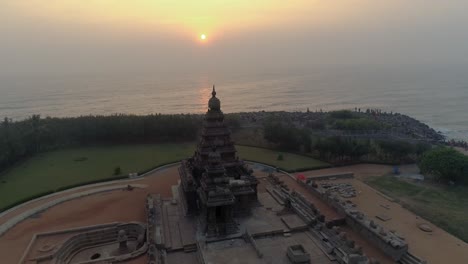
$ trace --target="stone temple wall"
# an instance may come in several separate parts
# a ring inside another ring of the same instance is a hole
[[[99,252],[99,248],[106,245],[118,243],[119,232],[124,231],[125,237],[129,241],[133,241],[136,247],[129,252],[124,252],[120,255],[114,255],[81,261],[80,263],[95,263],[99,262],[116,263],[135,258],[143,254],[147,251],[147,244],[144,239],[146,231],[145,225],[138,222],[122,223],[114,222],[116,223],[103,224],[62,230],[45,233],[35,234],[23,256],[19,263],[29,263],[32,261],[39,263],[50,264],[60,264],[72,262],[75,256],[84,250],[95,249]],[[43,244],[45,241],[49,241],[51,238],[66,235],[66,239],[51,247],[47,243]],[[43,251],[42,247],[51,248]]]
[[[322,245],[327,254],[339,263],[346,263],[350,264],[363,263],[368,263],[373,264],[375,260],[370,260],[363,252],[361,247],[354,241],[347,238],[346,233],[341,231],[339,227],[327,227],[325,216],[316,208],[314,204],[309,201],[301,194],[295,191],[289,191],[280,179],[272,175],[267,178],[273,186],[273,188],[267,188],[267,190],[273,197],[276,200],[285,207],[285,210],[289,210],[297,214],[308,226],[311,233]]]
[[[74,254],[82,249],[109,243],[117,241],[117,234],[119,230],[124,230],[130,240],[137,240],[140,235],[144,237],[146,229],[143,224],[135,223],[129,223],[127,224],[122,224],[114,227],[97,230],[76,235],[69,239],[59,248],[54,257],[54,261],[51,263],[68,263]],[[107,260],[111,263],[134,258],[146,252],[146,243],[136,250],[126,255],[112,257]]]
[[[296,180],[313,194],[318,197],[336,210],[337,212],[345,217],[346,224],[352,228],[355,232],[359,233],[378,247],[386,254],[396,260],[401,259],[408,251],[408,245],[404,238],[398,234],[387,230],[370,219],[361,212],[357,210],[356,206],[350,202],[344,200],[336,194],[329,192],[319,186],[313,185],[311,179],[309,179],[305,182],[300,180]]]

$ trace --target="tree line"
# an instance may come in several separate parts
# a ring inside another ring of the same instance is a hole
[[[164,115],[160,114],[139,115],[118,114],[107,116],[96,115],[61,118],[47,117],[42,119],[40,115],[33,115],[25,120],[15,121],[5,117],[1,122],[0,127],[0,171],[4,170],[17,162],[41,152],[72,146],[103,144],[148,143],[193,141],[197,139],[198,133],[202,125],[203,115],[197,114]],[[239,116],[235,114],[227,114],[224,121],[230,129],[235,130],[240,128]]]
[[[41,118],[38,114],[21,121],[16,121],[6,118],[0,123],[0,171],[7,168],[19,161],[40,152],[70,146],[100,144],[137,143],[179,141],[194,141],[201,126],[201,115],[148,115],[142,116],[118,114],[109,116],[87,116],[64,118]]]
[[[336,136],[324,137],[312,137],[308,128],[298,128],[292,123],[276,119],[269,119],[264,122],[263,128],[265,139],[274,144],[281,150],[296,151],[314,155],[321,159],[332,163],[339,164],[362,161],[371,162],[396,163],[414,162],[418,160],[424,152],[430,149],[432,145],[425,143],[412,144],[405,141],[385,140],[356,139]],[[339,112],[339,114],[347,114]]]

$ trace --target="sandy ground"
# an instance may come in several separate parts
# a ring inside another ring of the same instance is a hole
[[[170,168],[155,173],[155,174],[138,181],[138,183],[144,184],[148,184],[149,187],[145,189],[135,189],[132,191],[116,191],[98,194],[66,202],[51,208],[43,213],[38,217],[28,219],[20,223],[8,231],[4,236],[0,237],[0,255],[2,259],[1,263],[17,263],[21,257],[23,253],[34,234],[77,227],[121,221],[122,222],[136,221],[145,222],[145,198],[148,193],[159,193],[164,197],[171,197],[171,186],[177,184],[178,178],[178,174],[177,167]],[[145,257],[131,261],[136,264],[145,263]]]
[[[391,170],[391,166],[375,165],[358,165],[345,167],[306,172],[305,175],[312,176],[343,172],[354,172],[357,179],[341,180],[337,180],[337,182],[350,182],[356,189],[358,196],[350,199],[358,206],[358,209],[365,213],[369,218],[373,218],[375,221],[389,230],[394,230],[404,236],[409,245],[410,252],[432,264],[445,263],[468,263],[468,244],[432,224],[428,221],[419,217],[401,206],[397,203],[390,201],[368,185],[359,180],[366,177],[379,176],[387,173]],[[430,225],[433,230],[433,233],[427,233],[420,230],[417,225],[426,223]],[[417,172],[416,166],[401,166],[402,172]],[[392,218],[388,221],[383,221],[379,220],[374,216],[383,214]],[[384,208],[382,205],[389,206],[389,209]]]

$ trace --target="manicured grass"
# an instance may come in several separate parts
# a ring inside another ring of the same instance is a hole
[[[5,207],[17,201],[45,191],[53,191],[61,187],[101,179],[112,177],[114,172],[115,167],[120,166],[122,174],[126,174],[149,169],[158,165],[174,161],[180,160],[191,155],[194,149],[194,144],[165,144],[149,145],[132,145],[78,148],[61,150],[40,154],[24,162],[18,166],[12,169],[0,177],[0,210]]]
[[[329,164],[312,158],[307,156],[300,155],[272,150],[261,148],[242,146],[237,146],[238,154],[242,159],[256,161],[270,165],[278,167],[285,170],[290,171],[305,169],[313,169],[318,168],[325,167],[329,166]],[[281,152],[284,160],[278,160],[278,156]]]
[[[122,176],[129,173],[145,171],[163,164],[183,159],[193,155],[195,148],[195,143],[179,143],[177,144],[154,144],[87,147],[60,150],[44,153],[34,157],[13,168],[0,176],[0,211],[22,200],[47,192],[51,192],[72,185],[103,179],[118,177],[113,175],[115,167],[120,167]],[[238,153],[241,158],[260,162],[291,170],[307,167],[312,168],[327,165],[327,164],[305,156],[283,153],[284,161],[277,161],[278,152],[266,149],[242,146],[237,146]]]
[[[468,187],[459,186],[457,187],[445,187],[422,185],[401,180],[392,176],[383,176],[381,177],[371,177],[366,182],[380,191],[396,199],[410,210],[435,224],[453,235],[458,237],[468,243]]]

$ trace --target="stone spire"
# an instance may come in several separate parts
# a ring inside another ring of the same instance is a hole
[[[221,104],[219,99],[216,96],[215,85],[213,85],[212,96],[208,103],[209,110],[220,111]]]
[[[203,121],[203,127],[194,157],[183,161],[179,170],[182,190],[179,192],[186,214],[199,215],[201,230],[206,236],[228,235],[238,232],[238,227],[234,217],[248,214],[252,203],[257,203],[257,187],[258,181],[244,162],[237,158],[235,145],[231,138],[231,133],[224,121],[224,115],[221,110],[220,100],[216,96],[215,86],[213,84],[212,95],[208,103],[208,110]]]

